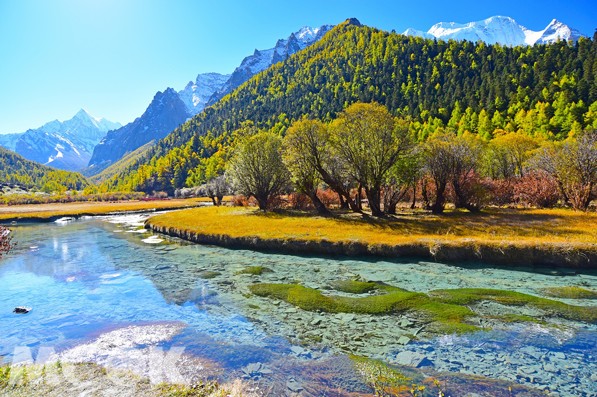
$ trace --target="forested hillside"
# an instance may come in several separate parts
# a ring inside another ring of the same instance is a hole
[[[164,190],[171,193],[177,188],[205,182],[207,173],[205,160],[228,143],[233,131],[250,121],[257,127],[283,133],[291,122],[303,116],[329,121],[350,104],[357,102],[378,102],[384,105],[395,115],[410,120],[410,135],[421,142],[441,127],[459,133],[469,131],[486,140],[491,139],[497,131],[519,132],[552,140],[559,140],[588,128],[597,128],[597,40],[581,39],[575,46],[563,41],[555,44],[511,48],[498,45],[452,41],[444,42],[404,36],[358,25],[358,21],[348,21],[332,30],[319,42],[254,77],[222,100],[177,129],[144,156],[106,183],[105,188],[121,190]]]
[[[57,170],[26,159],[15,153],[0,147],[0,182],[8,184],[17,184],[30,189],[41,190],[49,193],[54,192],[61,192],[69,190],[81,190],[89,184],[81,174],[67,171]]]

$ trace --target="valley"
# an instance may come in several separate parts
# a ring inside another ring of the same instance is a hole
[[[324,24],[312,9],[276,4],[267,14],[234,7],[221,16],[205,19],[213,6],[184,2],[166,7],[158,1],[122,23],[120,14],[109,15],[113,25],[95,16],[117,5],[103,5],[78,16],[88,23],[76,33],[102,28],[76,52],[88,63],[77,69],[77,56],[48,69],[57,75],[68,69],[77,90],[54,89],[50,110],[75,100],[88,101],[132,121],[123,124],[96,117],[81,108],[71,119],[55,120],[24,132],[0,135],[0,394],[11,396],[115,395],[120,396],[504,396],[597,396],[597,34],[589,36],[569,24],[527,10],[528,22],[498,15],[466,23],[430,21],[429,17],[407,18],[408,6],[358,8],[366,19],[372,13],[385,17],[383,26],[332,13],[338,24]],[[284,20],[295,20],[307,9],[311,25],[293,31]],[[78,38],[70,32],[51,42],[38,38],[49,49]],[[386,7],[401,18],[388,30]],[[206,73],[206,64],[228,66]],[[64,26],[76,22],[55,13]],[[64,55],[65,48],[44,54]],[[137,26],[146,17],[152,26]],[[261,19],[270,12],[279,18]]]

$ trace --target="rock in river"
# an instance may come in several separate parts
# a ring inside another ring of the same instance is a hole
[[[398,364],[415,367],[415,368],[419,368],[427,366],[433,366],[433,362],[424,355],[416,352],[404,351],[399,353],[396,357],[396,361]]]

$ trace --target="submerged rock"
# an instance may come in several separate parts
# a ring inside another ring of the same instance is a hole
[[[396,357],[396,362],[399,364],[413,367],[418,368],[429,366],[433,366],[433,362],[424,355],[416,352],[404,351],[399,353]]]

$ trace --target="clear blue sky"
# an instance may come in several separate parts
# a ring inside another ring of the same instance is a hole
[[[53,119],[66,120],[83,107],[93,115],[125,123],[141,115],[156,91],[171,87],[179,90],[199,73],[212,72],[230,73],[241,60],[255,49],[271,48],[277,40],[306,25],[336,24],[351,16],[367,25],[400,32],[409,27],[425,30],[438,21],[468,22],[496,15],[510,16],[530,29],[541,30],[555,17],[591,36],[597,26],[597,6],[595,0],[539,1],[446,1],[304,0],[292,1],[210,0],[0,0],[0,133],[18,132],[37,127]]]

